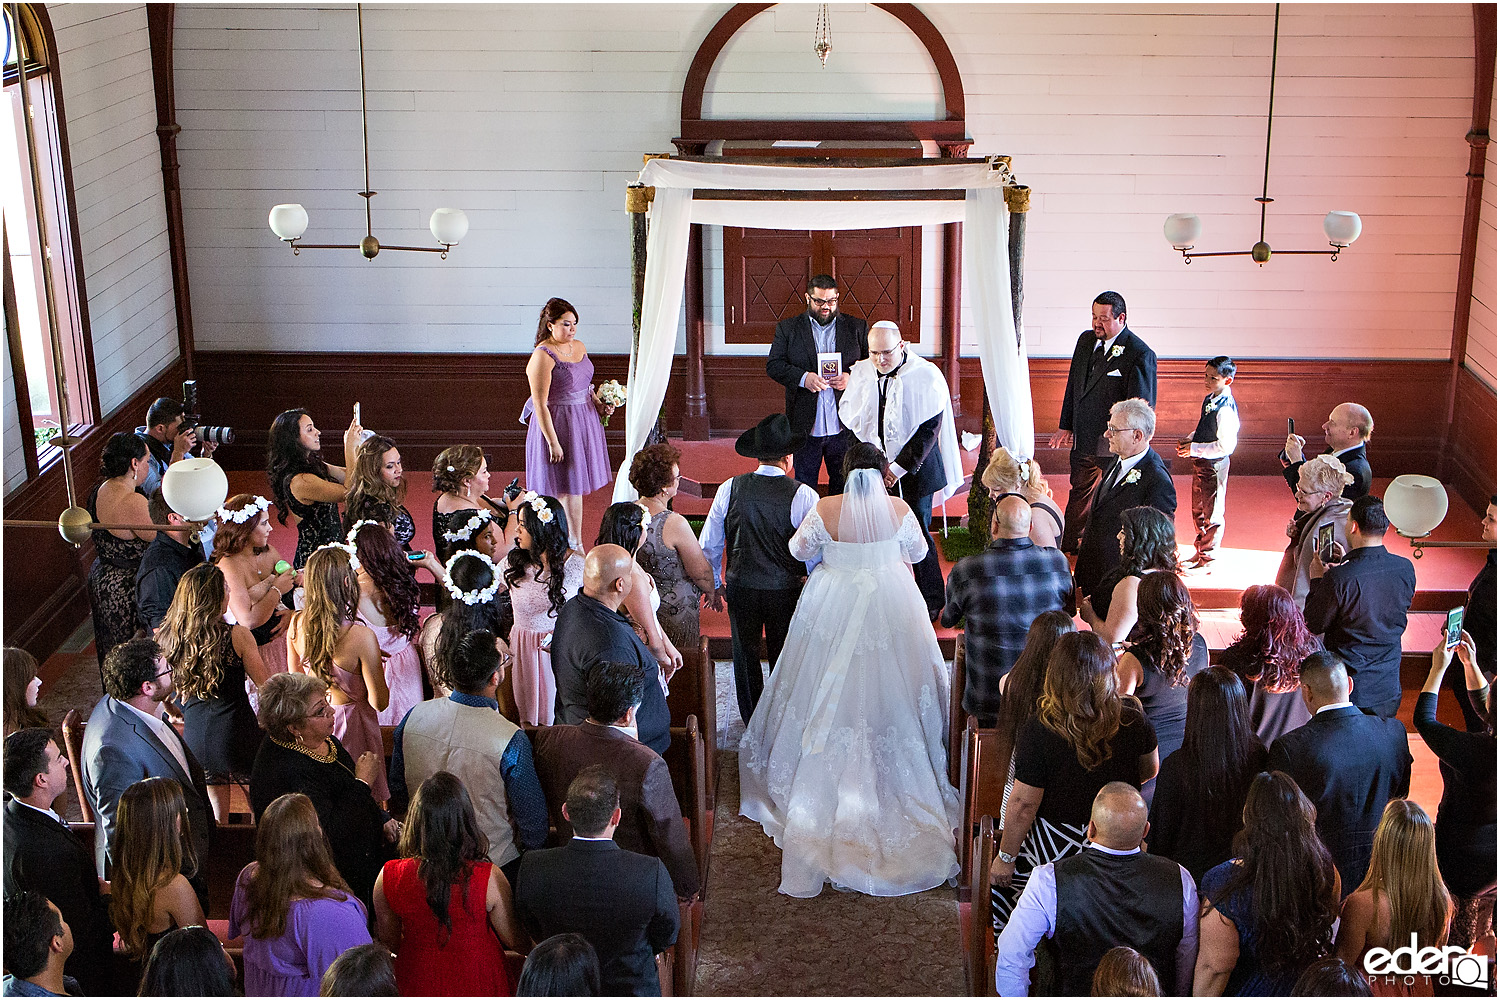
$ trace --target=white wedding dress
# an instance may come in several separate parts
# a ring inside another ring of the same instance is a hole
[[[850,477],[839,522],[840,541],[834,541],[815,507],[789,543],[793,556],[804,560],[823,555],[802,592],[784,648],[740,744],[741,814],[760,823],[783,852],[781,892],[794,897],[816,897],[826,883],[877,896],[903,895],[937,887],[958,874],[953,832],[960,822],[958,795],[947,779],[946,738],[949,678],[909,565],[923,557],[928,541],[916,517],[909,513],[898,527],[878,471],[858,470]]]

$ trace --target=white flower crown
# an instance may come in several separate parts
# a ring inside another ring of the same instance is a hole
[[[454,531],[443,531],[443,538],[448,541],[453,542],[467,541],[474,537],[477,532],[483,528],[485,524],[493,519],[492,513],[487,510],[480,510],[463,525]]]
[[[554,520],[554,516],[546,500],[534,491],[529,490],[521,496],[522,501],[530,505],[536,515],[539,522],[543,524],[550,524]]]
[[[214,512],[221,522],[228,523],[243,524],[257,517],[269,508],[270,502],[265,497],[257,495],[242,509],[238,511],[229,510],[226,506],[222,506]]]
[[[454,599],[467,605],[474,606],[488,602],[494,599],[502,582],[501,576],[497,566],[489,557],[476,550],[460,550],[450,557],[444,567],[445,573],[444,586]],[[468,591],[461,590],[452,580],[454,564],[461,558],[472,558],[477,559],[490,569],[493,575],[492,583],[482,590]]]
[[[368,525],[372,525],[383,527],[385,526],[378,521],[367,519],[362,519],[355,522],[346,535],[347,544],[351,547],[355,547],[357,535],[361,528]]]
[[[354,545],[349,543],[341,542],[329,542],[318,546],[314,553],[327,549],[336,549],[344,552],[348,555],[352,570],[358,572],[361,567]]]

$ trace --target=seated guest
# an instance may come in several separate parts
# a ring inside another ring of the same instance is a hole
[[[1415,728],[1438,759],[1444,787],[1436,818],[1436,848],[1438,868],[1453,898],[1456,910],[1450,943],[1468,949],[1492,931],[1496,880],[1496,744],[1493,696],[1476,660],[1472,639],[1466,629],[1456,650],[1466,678],[1465,694],[1483,714],[1480,729],[1463,733],[1437,720],[1438,695],[1453,654],[1442,641],[1433,652],[1432,667],[1413,711]]]
[[[247,694],[246,678],[259,687],[271,676],[250,630],[242,625],[229,625],[224,618],[229,603],[224,574],[216,565],[201,564],[186,571],[156,635],[165,657],[173,666],[173,687],[181,703],[184,720],[183,739],[203,766],[215,819],[227,823],[232,785],[246,783],[262,736]]]
[[[1192,991],[1193,996],[1285,996],[1307,965],[1330,952],[1340,899],[1339,874],[1314,825],[1314,806],[1286,773],[1260,773],[1252,782],[1244,806],[1244,828],[1235,841],[1235,858],[1208,871],[1202,882],[1202,912],[1199,925],[1199,950]]]
[[[1064,634],[1053,648],[1036,717],[1023,724],[1016,737],[1015,780],[1007,806],[1006,821],[990,871],[996,928],[1002,930],[1030,873],[1039,866],[1081,852],[1095,795],[1107,784],[1119,780],[1138,788],[1156,775],[1159,764],[1154,731],[1132,701],[1123,703],[1116,689],[1113,653],[1100,637],[1090,632]]]
[[[1055,610],[1039,614],[1028,631],[1026,643],[1011,670],[999,682],[999,708],[997,720],[994,762],[983,757],[982,766],[996,766],[1003,762],[1007,772],[996,829],[1003,829],[1008,804],[1015,777],[1015,749],[1017,735],[1023,725],[1036,716],[1037,707],[1045,687],[1047,664],[1054,648],[1061,636],[1075,631],[1071,615],[1066,610]]]
[[[286,636],[290,670],[310,675],[325,685],[334,720],[332,735],[354,755],[370,752],[383,759],[383,743],[377,714],[386,709],[389,699],[379,645],[372,629],[356,620],[361,592],[352,554],[343,545],[329,545],[316,550],[307,561],[305,572],[305,607],[294,614]],[[389,796],[383,766],[371,782],[375,799],[383,803]]]
[[[538,943],[527,956],[516,990],[517,997],[575,997],[600,995],[600,969],[597,954],[588,940],[578,933],[564,933],[554,935]]]
[[[160,626],[175,593],[178,582],[187,570],[206,561],[202,545],[193,539],[191,531],[181,527],[187,520],[169,508],[159,488],[150,494],[149,511],[152,523],[178,526],[177,530],[159,530],[143,554],[135,579],[139,623],[149,635]]]
[[[393,958],[389,948],[379,943],[370,943],[348,949],[329,965],[323,976],[319,996],[395,997],[400,995],[396,986]]]
[[[671,874],[678,897],[691,898],[700,889],[699,865],[686,835],[682,814],[665,760],[633,736],[645,681],[637,664],[602,661],[590,668],[587,684],[588,718],[576,726],[553,726],[535,731],[536,770],[553,812],[553,823],[564,838],[572,831],[561,807],[572,781],[590,765],[599,764],[608,768],[618,790],[622,818],[613,839],[625,850],[661,858]]]
[[[229,997],[240,995],[235,987],[236,969],[232,959],[212,931],[202,925],[176,929],[161,939],[153,949],[141,979],[138,995],[144,997]]]
[[[573,838],[564,847],[531,852],[523,857],[516,895],[517,915],[535,940],[570,932],[580,933],[594,948],[600,965],[600,996],[660,996],[661,988],[654,955],[676,942],[679,928],[678,904],[671,877],[661,860],[621,849],[611,838],[622,819],[616,783],[605,767],[597,765],[581,771],[568,788],[564,813],[573,827]]]
[[[373,896],[376,934],[380,941],[396,953],[395,976],[399,992],[407,996],[509,996],[512,991],[501,946],[524,952],[529,942],[516,919],[511,887],[501,870],[488,860],[489,844],[478,824],[470,795],[460,780],[449,772],[439,771],[421,783],[413,797],[400,844],[401,859],[388,861],[376,882]]]
[[[1057,958],[1056,985],[1063,995],[1079,996],[1090,991],[1098,964],[1111,948],[1125,944],[1143,953],[1159,981],[1176,985],[1168,992],[1186,996],[1190,991],[1197,949],[1198,897],[1191,874],[1170,859],[1145,853],[1142,845],[1149,827],[1146,803],[1132,785],[1111,781],[1095,795],[1087,831],[1088,843],[1082,853],[1035,868],[997,944],[995,983],[999,997],[1028,996],[1036,949],[1044,937],[1050,939]]]
[[[556,692],[555,671],[549,647],[564,604],[577,594],[584,581],[584,556],[569,546],[567,518],[558,499],[527,492],[516,509],[517,545],[508,552],[504,579],[514,615],[514,625],[507,635],[513,655],[513,687],[522,722],[549,725],[554,721]]]
[[[206,858],[214,826],[203,771],[192,751],[163,717],[163,702],[174,694],[173,671],[154,639],[131,639],[112,650],[103,667],[104,696],[90,714],[82,747],[81,781],[95,816],[95,859],[100,877],[106,875],[106,859],[115,843],[116,809],[125,789],[148,777],[167,777],[177,781],[185,800],[191,831],[192,857]],[[207,886],[203,876],[190,874],[201,901],[206,900]]]
[[[623,608],[637,633],[653,652],[668,681],[682,663],[682,653],[667,637],[656,616],[661,600],[655,581],[639,561],[639,552],[645,541],[650,521],[650,513],[639,504],[629,501],[613,504],[605,511],[595,544],[616,544],[628,551],[635,561],[632,570],[633,581]]]
[[[204,910],[183,871],[191,873],[207,864],[193,856],[190,826],[181,789],[173,778],[148,778],[128,788],[120,800],[111,855],[114,863],[111,877],[110,912],[125,956],[136,963],[144,963],[155,943],[172,929],[204,924]]]
[[[1092,984],[1092,997],[1158,997],[1162,995],[1160,980],[1150,962],[1135,949],[1127,946],[1115,946],[1105,953],[1096,969]]]
[[[1390,524],[1381,500],[1370,494],[1353,501],[1345,529],[1350,549],[1339,564],[1325,567],[1322,559],[1315,555],[1310,570],[1311,580],[1304,612],[1309,630],[1323,636],[1324,647],[1342,661],[1355,685],[1352,701],[1356,706],[1387,718],[1395,715],[1401,706],[1400,668],[1401,640],[1407,626],[1407,613],[1415,595],[1416,579],[1412,561],[1385,549],[1384,536]]]
[[[1335,945],[1337,956],[1362,969],[1366,955],[1371,949],[1440,948],[1448,942],[1452,913],[1451,898],[1438,869],[1433,823],[1419,805],[1407,798],[1389,801],[1375,835],[1369,870],[1363,883],[1344,900]],[[1429,975],[1414,985],[1430,987],[1435,983]]]
[[[471,632],[483,629],[500,638],[502,658],[510,659],[510,649],[504,638],[510,635],[513,623],[512,607],[498,568],[492,560],[475,551],[458,554],[449,562],[449,573],[443,588],[452,598],[445,609],[426,618],[420,636],[423,660],[435,694],[446,695],[452,691],[451,665],[460,641]],[[510,682],[496,690],[502,713],[516,723],[521,721]]]
[[[3,773],[8,800],[4,806],[4,896],[26,891],[38,893],[55,903],[72,931],[74,947],[66,962],[66,972],[93,994],[108,994],[113,931],[106,901],[102,898],[91,846],[67,827],[53,807],[69,790],[68,761],[48,728],[28,728],[13,733],[5,739]]]
[[[1198,631],[1198,619],[1188,590],[1176,573],[1152,572],[1143,577],[1137,592],[1138,617],[1130,634],[1131,646],[1120,656],[1115,667],[1119,694],[1135,695],[1157,736],[1160,755],[1164,758],[1182,746],[1190,679],[1209,665],[1207,643]]]
[[[36,659],[26,650],[16,647],[4,647],[3,654],[3,713],[3,728],[5,737],[22,728],[45,727],[49,724],[46,714],[37,707],[41,683]]]
[[[367,520],[389,525],[396,542],[403,551],[411,551],[410,544],[415,534],[414,520],[405,505],[407,487],[400,453],[392,439],[373,433],[358,446],[354,462],[348,471],[344,528],[346,534],[360,521]]]
[[[321,433],[306,410],[298,408],[284,411],[275,418],[269,434],[267,472],[280,523],[286,525],[288,514],[295,514],[298,542],[292,563],[295,568],[302,569],[314,551],[326,544],[340,542],[344,537],[338,507],[346,498],[346,470],[355,466],[356,451],[363,438],[363,429],[357,418],[351,421],[343,436],[344,466],[329,465],[320,455]]]
[[[1025,644],[1028,630],[1039,615],[1056,610],[1072,610],[1074,603],[1073,584],[1066,557],[1056,548],[1037,548],[1028,535],[1033,513],[1024,498],[1012,495],[1000,499],[994,507],[993,540],[986,551],[962,558],[951,570],[947,585],[947,599],[939,620],[946,627],[956,627],[961,620],[964,624],[965,658],[963,708],[983,728],[993,727],[999,707],[999,682],[1011,669]]]
[[[1317,652],[1299,665],[1303,696],[1313,717],[1308,723],[1271,744],[1267,767],[1287,773],[1316,807],[1318,832],[1337,864],[1343,886],[1351,891],[1364,881],[1375,830],[1387,801],[1408,796],[1412,761],[1404,725],[1398,720],[1364,714],[1349,701],[1353,685],[1341,661],[1329,652]]]
[[[547,803],[533,763],[531,742],[516,724],[500,714],[496,691],[506,678],[494,633],[478,629],[461,639],[449,669],[455,689],[451,695],[418,704],[395,730],[389,780],[397,800],[439,771],[451,772],[462,781],[475,801],[479,825],[489,844],[488,857],[513,883],[523,851],[544,847],[548,832]]]
[[[1170,520],[1178,505],[1175,491],[1167,465],[1150,445],[1156,426],[1156,416],[1150,404],[1142,398],[1129,398],[1113,404],[1104,434],[1114,459],[1101,462],[1101,477],[1095,492],[1079,545],[1075,576],[1079,592],[1092,595],[1100,581],[1120,560],[1118,537],[1123,511],[1138,506],[1154,507]]]
[[[1369,493],[1373,479],[1366,453],[1366,445],[1373,432],[1373,418],[1366,407],[1356,403],[1341,403],[1333,409],[1322,427],[1326,446],[1322,453],[1337,459],[1352,477],[1342,490],[1342,498],[1352,501]],[[1299,488],[1299,473],[1305,462],[1306,438],[1289,432],[1284,450],[1279,456],[1287,483],[1294,492]]]
[[[366,912],[337,870],[311,799],[295,792],[275,799],[258,820],[256,832],[256,860],[247,865],[237,877],[230,909],[229,939],[244,937],[243,958],[247,996],[287,997],[316,996],[326,969],[347,949],[370,943]]]
[[[631,588],[633,559],[621,546],[608,544],[597,546],[587,554],[583,589],[566,603],[559,614],[552,649],[552,664],[557,683],[555,723],[575,725],[587,719],[586,684],[589,667],[600,661],[636,664],[647,679],[637,720],[639,740],[659,754],[665,752],[670,740],[670,716],[656,658],[633,630],[628,619],[620,610]]]
[[[722,610],[722,600],[716,596],[712,568],[688,522],[683,516],[669,509],[669,504],[678,493],[681,451],[665,441],[643,448],[632,462],[629,478],[650,518],[644,541],[636,554],[637,560],[654,579],[662,601],[656,616],[667,637],[679,651],[694,651],[700,646],[700,600],[706,598],[716,610]]]
[[[363,521],[355,524],[349,535],[348,544],[353,545],[358,563],[356,572],[359,588],[357,621],[369,628],[374,635],[380,652],[388,698],[386,707],[378,712],[377,719],[381,726],[397,724],[411,708],[422,700],[422,665],[419,649],[414,643],[420,632],[419,610],[420,592],[412,563],[407,560],[391,531],[382,523]],[[428,568],[442,571],[432,559]]]
[[[284,599],[301,582],[301,574],[288,567],[279,572],[276,567],[284,562],[280,553],[270,541],[271,527],[267,499],[241,493],[229,500],[215,512],[219,523],[210,560],[224,572],[230,600],[228,621],[246,626],[254,635],[264,661],[273,673],[287,670],[286,627],[290,620],[290,605],[283,607]]]
[[[259,721],[266,734],[253,766],[249,791],[251,806],[257,822],[275,799],[297,791],[311,799],[332,850],[334,862],[345,882],[363,904],[368,899],[381,866],[389,855],[387,841],[394,841],[400,826],[379,807],[372,794],[372,785],[384,768],[380,752],[365,751],[356,761],[333,735],[334,711],[328,703],[326,686],[315,677],[299,674],[277,674],[260,691]]]
[[[1064,518],[1036,459],[1019,460],[1002,445],[996,447],[980,477],[982,482],[997,503],[1006,496],[1017,496],[1025,501],[1033,512],[1028,536],[1035,545],[1045,548],[1056,548],[1063,531]]]
[[[1138,613],[1137,596],[1140,581],[1149,572],[1177,573],[1179,568],[1176,552],[1175,530],[1171,518],[1152,507],[1137,507],[1123,511],[1120,516],[1120,562],[1103,576],[1091,593],[1084,596],[1080,615],[1090,628],[1114,646],[1124,642],[1134,627]]]
[[[66,964],[74,948],[74,937],[59,908],[38,892],[24,891],[13,894],[7,890],[4,900],[3,921],[4,964],[7,971],[3,981],[3,996],[34,997],[84,995],[77,981],[65,973]]]
[[[1346,521],[1353,502],[1340,496],[1340,491],[1352,478],[1336,458],[1327,455],[1317,457],[1301,466],[1295,497],[1298,511],[1287,525],[1286,533],[1290,540],[1278,568],[1275,583],[1290,592],[1297,607],[1301,610],[1306,602],[1313,559],[1318,555],[1318,540],[1320,529],[1327,525],[1333,525],[1333,547],[1347,552]]]
[[[1373,995],[1370,984],[1360,968],[1335,957],[1329,957],[1311,963],[1297,980],[1290,994],[1294,997],[1331,997],[1336,996],[1369,997]]]
[[[1248,689],[1251,725],[1258,740],[1267,747],[1277,738],[1306,723],[1311,716],[1301,696],[1298,664],[1321,646],[1318,640],[1308,632],[1302,615],[1289,592],[1277,585],[1252,585],[1243,592],[1240,601],[1241,634],[1223,653],[1221,663],[1239,676]]]
[[[1253,777],[1263,769],[1267,751],[1251,731],[1248,702],[1242,683],[1234,673],[1222,667],[1212,667],[1195,675],[1188,686],[1185,734],[1181,748],[1163,760],[1151,806],[1151,851],[1181,863],[1198,882],[1208,870],[1232,857],[1232,840],[1242,827],[1244,796]]]

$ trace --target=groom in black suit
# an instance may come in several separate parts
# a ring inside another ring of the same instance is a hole
[[[786,413],[793,432],[807,437],[793,459],[795,479],[817,489],[820,466],[826,461],[829,477],[829,495],[841,494],[844,481],[842,469],[844,453],[855,438],[839,420],[838,403],[846,386],[849,369],[866,354],[867,321],[838,313],[839,296],[834,277],[819,274],[809,280],[806,292],[808,311],[778,322],[766,366],[767,374],[786,388]],[[818,373],[818,353],[840,353],[842,357],[838,376],[825,379]]]
[[[1126,326],[1126,302],[1118,292],[1106,291],[1097,296],[1092,307],[1092,328],[1079,335],[1072,358],[1057,431],[1048,442],[1051,448],[1070,448],[1070,488],[1065,513],[1065,524],[1059,547],[1066,552],[1079,552],[1079,539],[1111,448],[1103,437],[1112,405],[1122,400],[1138,397],[1154,408],[1156,395],[1156,354]]]
[[[1121,514],[1129,508],[1147,506],[1158,509],[1170,519],[1175,515],[1177,500],[1169,470],[1162,459],[1149,445],[1155,429],[1155,413],[1143,399],[1133,398],[1116,403],[1111,409],[1104,434],[1113,458],[1103,460],[1101,482],[1090,511],[1079,548],[1074,572],[1079,595],[1089,595],[1104,575],[1119,562],[1121,555],[1118,535],[1122,527]]]

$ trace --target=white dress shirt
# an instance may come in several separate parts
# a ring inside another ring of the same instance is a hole
[[[732,478],[722,483],[717,491],[700,535],[700,544],[713,569],[714,579],[716,588],[723,585],[723,562],[726,544],[724,529],[733,482]],[[790,514],[791,526],[796,529],[819,499],[817,494],[808,484],[801,484],[793,497]],[[762,464],[755,470],[755,475],[770,476],[783,476],[787,474],[779,467]],[[809,574],[821,559],[820,556],[806,562]]]

